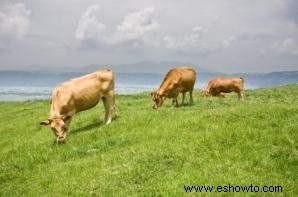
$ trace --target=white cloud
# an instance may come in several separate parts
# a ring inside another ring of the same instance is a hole
[[[98,4],[96,4],[88,7],[86,11],[82,14],[77,27],[75,34],[75,38],[82,41],[91,39],[92,40],[97,40],[101,39],[102,32],[106,29],[106,28],[105,24],[101,23],[98,19],[98,15],[97,14],[99,13],[100,7]]]
[[[168,0],[163,1],[151,0],[140,1],[136,0],[129,0],[124,2],[119,0],[107,1],[90,0],[73,3],[69,1],[54,0],[48,1],[0,0],[0,67],[11,65],[38,64],[45,65],[53,60],[54,54],[61,58],[56,58],[57,64],[70,66],[75,65],[82,65],[97,62],[133,62],[141,60],[153,60],[160,59],[177,60],[208,65],[220,65],[229,69],[234,65],[236,69],[241,65],[253,65],[256,70],[270,70],[273,65],[282,65],[297,66],[298,50],[298,34],[296,0],[252,0],[248,1],[224,0],[201,1],[195,0],[189,0],[189,2]],[[67,51],[67,55],[61,54],[62,49]],[[242,61],[244,56],[247,61]]]
[[[193,55],[204,55],[216,53],[220,51],[231,47],[237,42],[238,38],[234,35],[228,36],[220,34],[217,34],[217,32],[213,32],[213,30],[203,26],[196,26],[192,28],[191,33],[187,33],[183,36],[169,36],[171,35],[164,36],[162,41],[165,47],[168,49],[175,51],[179,53]]]
[[[5,42],[8,42],[14,39],[20,39],[25,36],[28,32],[30,27],[30,23],[29,16],[31,12],[31,11],[26,8],[25,4],[21,3],[15,3],[17,4],[8,5],[1,10],[3,11],[0,11],[0,39]]]
[[[198,37],[199,38],[205,36],[207,34],[208,34],[209,31],[208,28],[200,26],[195,26],[192,30],[192,34]]]
[[[150,35],[158,30],[160,26],[157,22],[153,20],[153,15],[155,11],[154,7],[145,8],[137,12],[130,13],[125,16],[123,22],[116,26],[116,30],[114,32],[110,30],[108,33],[107,28],[104,24],[99,21],[99,12],[100,8],[98,4],[94,4],[96,5],[89,6],[86,11],[82,14],[75,33],[75,39],[82,41],[86,41],[85,44],[95,46],[99,43],[102,43],[108,45],[119,44],[130,41],[133,48],[137,48],[144,44],[150,46],[156,46],[159,44],[156,42],[150,41]]]
[[[125,41],[140,40],[144,40],[146,36],[158,30],[160,26],[153,18],[153,13],[154,15],[155,10],[153,7],[149,7],[141,10],[137,12],[131,13],[126,16],[121,24],[117,26],[117,29],[114,35],[112,36],[111,41],[113,43],[117,43]]]
[[[237,38],[237,37],[233,35],[231,36],[230,36],[226,39],[223,41],[222,40],[222,44],[223,48],[228,48],[229,47],[236,42]]]
[[[207,28],[200,26],[195,26],[194,28],[193,26],[191,33],[184,36],[185,37],[179,38],[177,37],[175,38],[171,36],[164,36],[163,39],[165,46],[170,49],[185,48],[196,48],[200,47],[202,43],[202,39],[208,34],[208,28]]]
[[[163,42],[166,48],[174,50],[182,51],[187,52],[196,53],[204,53],[217,50],[219,47],[215,40],[210,40],[208,33],[209,33],[209,29],[205,27],[200,26],[196,26],[194,27],[193,27],[190,33],[183,36],[179,38],[180,37],[164,36],[163,38]]]
[[[63,43],[51,41],[47,41],[46,44],[47,47],[52,48],[63,48],[67,46]]]
[[[281,42],[277,44],[275,44],[274,48],[277,49],[277,50],[279,53],[291,55],[298,56],[298,40],[296,40],[292,38],[287,38],[285,39]]]
[[[165,36],[164,38],[163,36],[163,41],[166,47],[166,48],[171,49],[175,49],[179,47],[180,46],[182,46],[178,43],[177,42],[173,37],[169,36]]]
[[[200,26],[195,26],[192,30],[191,34],[185,38],[185,43],[187,46],[194,47],[200,47],[200,43],[203,37],[207,35],[208,33],[208,28],[207,28]]]

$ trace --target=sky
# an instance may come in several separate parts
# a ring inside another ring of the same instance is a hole
[[[112,0],[106,1],[98,0],[0,0],[0,70],[17,70],[55,68],[67,69],[78,68],[93,64],[119,64],[127,64],[145,61],[173,61],[190,63],[207,70],[231,73],[242,72],[264,72],[298,70],[298,0],[292,0],[141,0]]]

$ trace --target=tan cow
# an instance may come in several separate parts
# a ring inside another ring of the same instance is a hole
[[[190,96],[190,104],[194,103],[193,102],[193,99],[192,94],[194,86],[196,79],[196,72],[193,67],[187,66],[181,66],[183,67],[179,67],[171,69],[166,75],[164,79],[159,88],[155,91],[151,93],[152,99],[154,103],[152,107],[155,109],[162,106],[162,105],[166,98],[172,98],[173,105],[177,107],[178,103],[177,98],[179,93],[181,92],[183,96],[182,100],[182,104],[184,104],[185,94],[187,92],[189,92]]]
[[[203,95],[206,97],[210,95],[214,96],[218,96],[225,97],[225,93],[236,92],[238,95],[239,100],[243,100],[244,94],[244,78],[242,77],[217,77],[219,78],[214,78],[208,82],[208,85],[206,89],[204,90],[203,91]]]
[[[59,143],[64,142],[66,137],[69,125],[74,115],[79,112],[94,107],[102,99],[105,109],[105,114],[104,123],[108,125],[111,121],[115,102],[114,89],[114,75],[111,69],[108,68],[98,69],[97,71],[62,83],[57,86],[54,90],[52,96],[52,101],[51,106],[50,115],[48,119],[39,123],[42,125],[49,125],[53,131],[56,137],[56,142]]]

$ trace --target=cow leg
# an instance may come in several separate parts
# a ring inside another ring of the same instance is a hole
[[[180,106],[178,104],[178,100],[176,96],[175,100],[175,104],[176,102],[175,107],[176,107]]]
[[[174,98],[172,100],[172,105],[175,106],[175,102],[176,102]]]
[[[239,91],[238,94],[238,99],[242,101],[244,100],[244,92],[243,91]]]
[[[189,94],[190,96],[190,104],[193,104],[193,98],[192,94],[193,90],[190,90]]]
[[[221,91],[219,95],[224,98],[225,98],[225,94],[222,92]]]
[[[222,92],[216,91],[214,94],[214,96],[218,97],[220,101],[221,103],[223,98],[223,97],[221,93]]]
[[[67,116],[65,120],[64,119],[65,125],[67,128],[68,128],[72,120],[73,116],[74,115],[71,115]]]
[[[63,118],[64,122],[65,122],[65,126],[67,129],[64,133],[64,138],[65,140],[68,134],[68,130],[70,129],[68,129],[73,117],[75,113],[76,112],[72,112],[71,115],[68,115]],[[64,141],[61,142],[64,143]],[[57,143],[57,140],[56,141]]]
[[[177,98],[178,97],[174,98],[173,97],[172,104],[174,107],[178,107],[178,102]]]
[[[105,114],[104,123],[107,124],[111,123],[113,110],[114,110],[115,100],[114,91],[110,91],[102,98],[105,109]]]
[[[185,94],[187,93],[183,92],[182,95],[182,105],[184,105],[185,98]]]

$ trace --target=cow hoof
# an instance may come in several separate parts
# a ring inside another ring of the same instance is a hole
[[[60,144],[65,144],[65,140],[61,141],[55,140],[53,141],[53,145]]]
[[[58,141],[57,144],[65,144],[65,140],[61,141]]]

